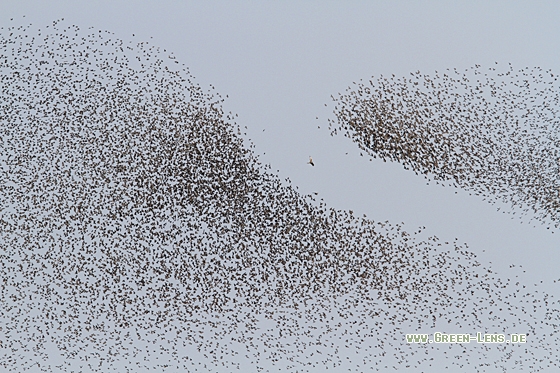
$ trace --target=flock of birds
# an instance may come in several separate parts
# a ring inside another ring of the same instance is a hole
[[[560,96],[558,77],[549,70],[525,68],[517,71],[510,64],[506,69],[494,67],[485,69],[478,65],[461,72],[454,68],[430,76],[416,72],[407,77],[385,77],[357,83],[334,99],[336,120],[330,120],[330,127],[333,134],[341,132],[352,140],[372,157],[399,162],[405,167],[439,183],[451,185],[482,196],[492,202],[502,201],[515,207],[508,213],[527,215],[551,227],[559,228],[560,221],[560,119],[558,115]]]
[[[31,25],[3,27],[0,34],[0,303],[0,368],[5,372],[214,371],[349,371],[426,370],[443,364],[471,371],[558,369],[560,311],[554,298],[520,282],[513,270],[507,279],[478,262],[466,245],[425,236],[422,230],[408,233],[401,225],[375,221],[314,202],[268,171],[245,145],[233,113],[223,113],[221,96],[201,88],[183,66],[165,50],[145,43],[122,42],[110,33],[57,22],[38,30]],[[341,112],[340,120],[348,120],[361,146],[438,174],[457,176],[457,183],[470,181],[467,171],[455,173],[459,155],[444,157],[426,151],[447,148],[463,135],[466,147],[472,121],[457,133],[450,128],[446,136],[416,120],[414,130],[407,128],[396,101],[371,101],[371,95],[359,111]],[[528,345],[436,344],[406,344],[404,334],[433,331],[528,333]],[[479,180],[495,180],[502,164],[498,160],[495,167],[481,173]],[[416,115],[442,115],[444,104],[434,103]],[[541,168],[526,172],[526,178],[550,176]],[[553,191],[538,195],[534,202],[544,204]],[[402,148],[404,138],[416,147]],[[527,148],[524,156],[541,156]],[[530,190],[547,188],[544,182]],[[375,131],[370,144],[365,136]]]

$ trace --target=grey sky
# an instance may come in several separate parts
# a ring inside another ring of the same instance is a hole
[[[332,96],[356,81],[380,75],[405,75],[418,70],[427,74],[448,68],[466,69],[476,64],[487,66],[512,64],[514,68],[539,66],[560,74],[559,2],[483,1],[401,1],[379,2],[337,1],[230,2],[226,1],[199,2],[165,1],[96,1],[86,4],[70,1],[9,1],[0,2],[0,25],[8,26],[12,17],[17,25],[31,23],[40,28],[62,17],[71,24],[114,32],[122,40],[147,41],[165,49],[188,67],[199,83],[206,87],[212,84],[226,99],[225,108],[239,115],[237,124],[248,127],[246,139],[255,143],[255,150],[283,179],[289,178],[303,194],[315,192],[330,206],[355,211],[377,221],[403,222],[408,232],[425,225],[427,235],[436,235],[443,240],[466,242],[482,263],[491,262],[494,269],[506,271],[510,264],[523,264],[527,283],[543,282],[541,290],[558,295],[558,287],[552,281],[560,279],[560,235],[527,218],[511,220],[511,215],[496,212],[496,207],[464,192],[432,184],[428,186],[422,178],[404,170],[401,165],[368,160],[347,138],[330,136],[326,120],[332,117]],[[315,168],[307,164],[310,155],[314,158]]]

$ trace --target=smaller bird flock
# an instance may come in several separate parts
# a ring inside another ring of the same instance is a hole
[[[462,72],[456,69],[448,69],[431,76],[416,72],[407,77],[381,77],[364,82],[355,83],[344,93],[334,98],[336,119],[329,122],[332,134],[343,133],[371,156],[401,163],[404,167],[444,185],[451,185],[482,196],[492,202],[502,201],[515,207],[509,213],[524,215],[531,213],[531,217],[550,227],[558,228],[560,220],[560,125],[558,113],[560,94],[558,75],[538,67],[516,70],[509,64],[505,69],[498,66],[483,69],[479,64]]]
[[[410,234],[402,226],[355,216],[352,211],[337,210],[298,193],[294,187],[268,171],[245,144],[233,114],[222,112],[222,98],[212,91],[205,92],[170,52],[145,42],[126,42],[105,31],[87,29],[57,21],[45,28],[11,26],[0,29],[0,204],[0,366],[5,372],[148,371],[291,371],[427,369],[431,366],[453,366],[471,371],[522,368],[532,372],[559,366],[559,305],[551,296],[520,282],[515,271],[500,276],[479,262],[466,245],[429,236],[421,229]],[[404,334],[435,329],[442,331],[527,333],[531,345],[414,345],[404,342]]]

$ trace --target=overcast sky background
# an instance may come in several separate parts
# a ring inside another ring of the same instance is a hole
[[[560,3],[535,1],[393,1],[389,2],[339,1],[284,1],[280,2],[232,1],[92,1],[87,3],[71,1],[9,1],[0,1],[0,22],[2,26],[28,24],[43,27],[62,17],[70,24],[115,32],[115,37],[128,41],[148,41],[171,52],[187,66],[202,86],[213,85],[226,99],[224,108],[238,114],[237,124],[248,127],[246,139],[254,142],[256,151],[282,179],[289,178],[302,194],[317,192],[330,207],[355,211],[377,221],[403,222],[410,233],[425,225],[427,235],[435,235],[444,240],[465,242],[483,264],[490,262],[498,272],[506,273],[510,264],[523,264],[528,284],[543,281],[542,289],[552,294],[558,289],[552,281],[560,279],[560,231],[553,234],[538,222],[529,223],[496,211],[496,207],[464,192],[430,183],[399,165],[361,157],[359,149],[347,138],[329,135],[327,119],[333,117],[331,95],[336,95],[354,82],[383,74],[402,76],[418,70],[427,75],[448,68],[466,69],[478,64],[487,67],[512,65],[514,69],[538,66],[560,74]],[[316,167],[306,164],[311,154]]]

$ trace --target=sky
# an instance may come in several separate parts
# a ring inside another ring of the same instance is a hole
[[[512,64],[513,68],[536,67],[560,72],[559,24],[560,3],[552,1],[414,1],[278,1],[92,1],[87,3],[70,1],[8,1],[0,2],[0,25],[9,26],[11,17],[20,24],[31,24],[40,27],[62,17],[71,24],[114,32],[118,39],[149,42],[166,50],[187,66],[203,88],[212,86],[225,97],[224,109],[237,114],[237,123],[246,129],[246,145],[254,144],[255,152],[283,179],[287,178],[304,194],[315,192],[330,206],[363,214],[376,221],[403,222],[406,230],[413,231],[424,225],[427,234],[467,243],[470,250],[500,273],[513,264],[523,266],[527,283],[542,283],[542,290],[554,293],[553,281],[560,279],[556,264],[560,262],[560,233],[527,218],[520,219],[496,211],[496,207],[463,191],[431,184],[395,163],[386,163],[360,156],[360,150],[347,138],[330,135],[327,119],[334,118],[331,95],[336,96],[354,82],[391,74],[402,76],[417,71],[428,74],[448,68],[466,69],[476,64],[484,66]],[[306,163],[313,156],[315,168]]]

